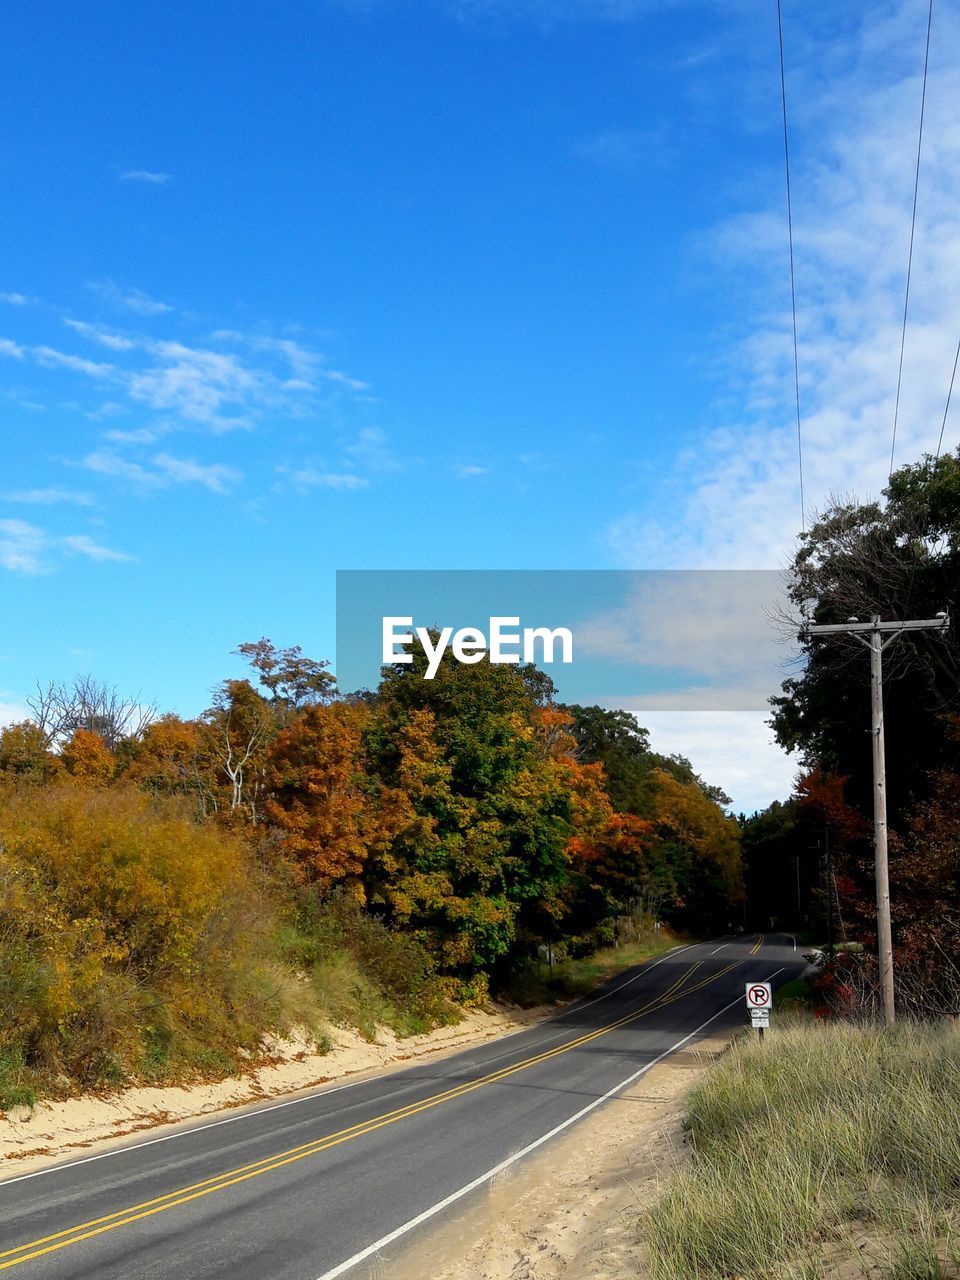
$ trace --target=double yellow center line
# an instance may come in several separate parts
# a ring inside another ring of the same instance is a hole
[[[488,1074],[474,1081],[464,1082],[424,1099],[353,1125],[327,1136],[275,1154],[157,1197],[0,1252],[0,1270],[7,1269],[255,1178],[455,1099],[582,1046],[700,990],[723,977],[742,962],[736,961],[689,987],[687,983],[705,961],[693,964],[659,995],[637,1010],[606,1025],[554,1048]],[[749,953],[755,956],[762,944],[761,937]]]

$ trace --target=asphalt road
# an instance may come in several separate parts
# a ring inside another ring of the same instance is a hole
[[[415,1230],[439,1214],[451,1215],[492,1176],[565,1129],[671,1052],[715,1030],[745,1022],[744,982],[772,978],[776,986],[801,973],[804,960],[786,935],[749,935],[694,945],[621,975],[591,997],[538,1026],[431,1063],[252,1110],[0,1182],[0,1267],[37,1280],[215,1280],[330,1280],[339,1275],[365,1276],[373,1260],[382,1259],[381,1276]]]

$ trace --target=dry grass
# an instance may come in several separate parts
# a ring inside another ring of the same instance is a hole
[[[742,1040],[690,1099],[688,1120],[692,1150],[691,1164],[673,1177],[643,1225],[655,1280],[813,1280],[839,1275],[882,1277],[886,1280],[941,1280],[960,1272],[960,1033],[951,1026],[902,1025],[893,1035],[868,1026],[813,1024],[798,1020],[768,1034],[765,1043]]]

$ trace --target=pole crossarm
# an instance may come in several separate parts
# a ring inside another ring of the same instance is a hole
[[[950,620],[948,614],[930,619],[921,619],[883,622],[878,619],[867,622],[851,621],[846,623],[830,624],[810,624],[803,627],[800,634],[803,638],[820,635],[871,633],[875,632],[896,634],[909,631],[930,630],[945,630],[949,625]]]

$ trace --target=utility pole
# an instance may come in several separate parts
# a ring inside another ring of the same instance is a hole
[[[882,653],[885,647],[906,631],[945,630],[949,624],[947,612],[941,612],[933,619],[924,619],[884,622],[876,615],[867,623],[851,617],[845,624],[806,624],[800,634],[801,641],[819,635],[849,634],[870,649],[872,728],[875,872],[878,930],[878,950],[884,1020],[888,1028],[895,1024],[895,1005],[888,861],[882,680]]]
[[[827,942],[828,956],[832,962],[834,955],[834,935],[833,898],[834,892],[832,858],[830,843],[829,823],[824,822],[824,845],[827,898]]]

